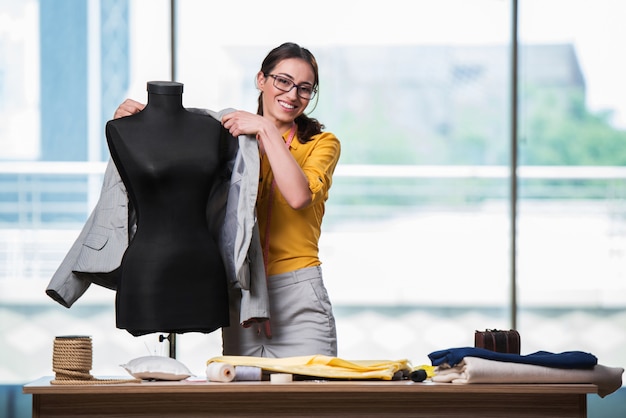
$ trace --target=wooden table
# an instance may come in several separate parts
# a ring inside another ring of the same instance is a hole
[[[588,384],[480,384],[416,383],[408,381],[296,381],[288,383],[254,382],[153,382],[89,385],[50,385],[48,376],[24,386],[23,393],[33,395],[33,417],[231,417],[391,417],[553,417],[586,417],[587,402],[586,394],[597,393],[597,386]]]

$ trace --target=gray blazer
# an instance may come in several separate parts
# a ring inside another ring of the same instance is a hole
[[[246,324],[251,320],[270,319],[269,303],[264,266],[255,209],[258,188],[259,158],[256,138],[242,135],[237,138],[238,148],[236,154],[229,162],[232,166],[231,178],[226,190],[213,190],[212,193],[227,193],[225,213],[212,213],[210,218],[222,221],[218,241],[230,288],[242,290],[242,306],[240,314],[240,324]],[[126,189],[114,163],[110,159],[106,168],[100,197],[79,235],[50,281],[45,294],[69,309],[75,301],[81,297],[92,283],[111,289],[116,289],[121,261],[136,228],[134,209],[130,207]],[[225,109],[219,112],[201,109],[187,109],[195,112],[207,114],[220,121],[223,115],[230,113],[233,109]]]

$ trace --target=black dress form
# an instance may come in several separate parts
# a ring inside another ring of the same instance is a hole
[[[137,217],[136,231],[122,259],[121,274],[116,297],[116,326],[136,336],[156,332],[180,333],[196,331],[208,333],[229,325],[227,283],[223,262],[207,217],[211,190],[220,179],[224,163],[220,158],[220,141],[228,140],[228,134],[218,121],[209,116],[187,111],[182,104],[183,84],[170,82],[148,82],[148,102],[144,110],[131,116],[109,121],[106,126],[107,141],[112,158],[127,189],[130,202],[134,207]]]

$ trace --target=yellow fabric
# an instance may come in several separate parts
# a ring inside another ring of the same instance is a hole
[[[357,360],[349,361],[334,357],[319,355],[294,357],[274,358],[243,356],[222,356],[209,359],[207,365],[213,362],[221,362],[230,364],[234,366],[252,366],[261,368],[266,371],[282,373],[288,373],[306,376],[340,379],[372,379],[391,380],[396,372],[401,371],[411,372],[408,360],[391,361],[387,360]]]
[[[313,137],[307,144],[300,144],[296,135],[291,142],[290,151],[308,178],[312,199],[312,203],[306,208],[295,210],[290,207],[276,186],[274,190],[274,197],[271,211],[268,274],[272,275],[289,272],[303,268],[320,265],[318,244],[321,232],[322,219],[325,211],[325,203],[328,198],[328,192],[332,184],[332,177],[340,155],[340,143],[333,133],[324,132]],[[265,247],[265,240],[269,198],[273,177],[267,157],[261,159],[261,175],[257,205],[257,217],[260,230],[261,245]],[[282,136],[285,141],[288,131]]]

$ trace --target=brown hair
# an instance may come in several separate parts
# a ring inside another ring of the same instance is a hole
[[[319,84],[319,77],[317,61],[313,55],[309,50],[291,42],[287,42],[271,50],[263,61],[261,67],[260,71],[266,76],[271,73],[276,66],[282,61],[286,59],[297,58],[306,61],[312,68],[314,75],[313,89],[317,89]],[[310,141],[312,136],[321,133],[325,127],[316,119],[303,114],[294,119],[298,127],[298,136],[299,142],[304,143]],[[258,105],[257,114],[263,115],[262,96],[262,91],[258,98]]]

